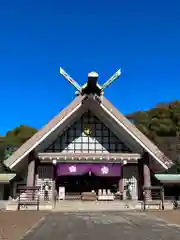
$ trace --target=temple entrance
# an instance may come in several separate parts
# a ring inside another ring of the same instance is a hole
[[[115,193],[118,191],[118,187],[119,177],[110,177],[96,176],[95,174],[91,173],[92,174],[87,173],[79,176],[62,176],[57,178],[56,185],[58,191],[59,187],[65,187],[66,194],[80,194],[83,192],[88,192],[95,191],[98,195],[98,190],[101,189],[109,190],[113,193]]]
[[[110,163],[106,164],[100,163],[77,163],[69,164],[67,163],[57,164],[57,174],[56,187],[59,191],[59,199],[64,198],[60,196],[64,195],[66,200],[70,195],[70,199],[80,199],[86,193],[90,195],[99,196],[103,195],[103,196],[107,195],[112,197],[113,193],[117,193],[118,189],[118,185],[120,177],[120,164],[114,164]]]

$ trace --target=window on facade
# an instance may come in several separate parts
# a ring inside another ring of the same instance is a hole
[[[101,153],[108,152],[112,153],[121,152],[132,152],[121,140],[119,140],[111,130],[95,116],[89,111],[88,111],[75,123],[60,136],[44,151],[47,152],[73,152],[78,153],[82,152],[87,153]]]

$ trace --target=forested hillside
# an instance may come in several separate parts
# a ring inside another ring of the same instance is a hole
[[[27,126],[22,125],[8,132],[7,133],[4,137],[0,137],[0,160],[1,160],[8,157],[12,152],[20,146],[32,136],[37,132],[37,130],[28,126]]]
[[[175,161],[177,161],[179,156],[180,148],[180,142],[179,138],[180,132],[180,101],[175,101],[170,103],[164,104],[165,103],[160,104],[153,108],[147,111],[139,112],[133,113],[135,114],[130,114],[127,116],[141,131],[160,147],[163,152],[169,156],[169,157]]]
[[[179,139],[180,129],[180,101],[176,101],[166,104],[160,104],[153,108],[148,111],[136,112],[127,116],[141,131],[153,141],[171,158],[175,161],[179,160],[178,159],[178,152],[180,152],[180,143]],[[13,151],[17,148],[33,135],[37,130],[28,126],[21,125],[13,130],[8,132],[5,137],[0,137],[0,158],[1,160],[7,157]]]
[[[153,140],[158,142],[158,138],[161,137],[175,137],[178,135],[180,128],[180,101],[176,101],[168,104],[160,104],[153,108],[147,111],[141,112],[137,112],[133,114],[129,114],[128,116],[141,131],[148,136]]]

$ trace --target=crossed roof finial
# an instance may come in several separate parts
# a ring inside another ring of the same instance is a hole
[[[88,73],[88,81],[82,86],[81,86],[73,79],[60,67],[60,74],[67,80],[77,89],[78,93],[82,95],[85,94],[95,94],[100,95],[103,93],[104,89],[110,86],[116,79],[120,77],[121,73],[121,69],[120,69],[114,74],[101,86],[99,85],[97,81],[99,76],[97,72],[92,72]]]

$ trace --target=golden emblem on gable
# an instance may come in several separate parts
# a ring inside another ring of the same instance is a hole
[[[87,136],[91,136],[92,134],[92,130],[90,126],[88,125],[89,126],[85,126],[84,129],[84,134]]]

